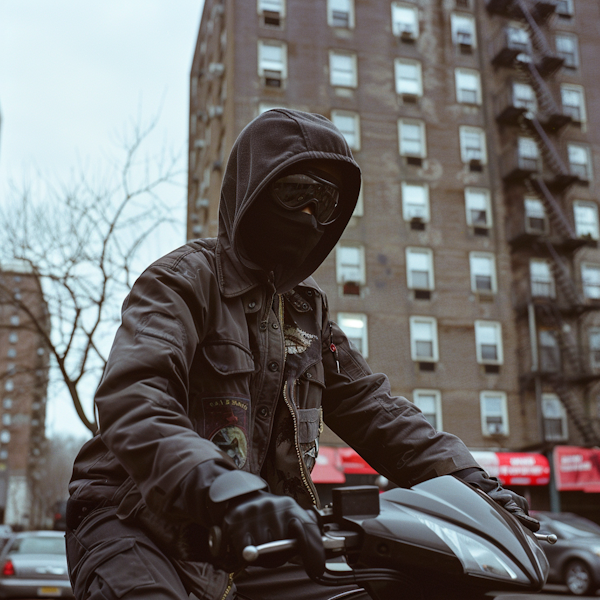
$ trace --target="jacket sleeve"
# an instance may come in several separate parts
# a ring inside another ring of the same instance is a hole
[[[95,398],[98,411],[101,438],[133,480],[145,503],[152,511],[204,523],[207,518],[202,495],[215,477],[224,472],[236,468],[233,462],[211,442],[199,436],[194,430],[186,411],[189,395],[189,373],[197,348],[203,337],[211,295],[218,294],[198,267],[174,262],[157,263],[144,272],[135,284],[123,307],[122,323],[117,332],[104,374]]]
[[[323,358],[326,388],[323,399],[324,420],[331,429],[353,448],[376,470],[401,487],[409,487],[425,480],[471,467],[479,467],[462,441],[452,434],[436,431],[425,418],[419,408],[405,398],[392,395],[388,378],[382,374],[373,374],[363,357],[350,343],[340,328],[333,322],[327,322],[324,331]],[[330,340],[329,327],[337,350],[340,372],[338,373],[334,355],[329,348]]]

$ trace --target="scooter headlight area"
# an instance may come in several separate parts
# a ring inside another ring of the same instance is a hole
[[[421,515],[415,516],[430,529],[452,550],[463,566],[466,573],[477,575],[483,575],[509,581],[517,581],[524,584],[529,584],[529,580],[522,570],[510,560],[501,557],[497,548],[487,542],[442,521]]]

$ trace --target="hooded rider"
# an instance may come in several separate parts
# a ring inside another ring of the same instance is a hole
[[[320,505],[310,474],[318,453],[319,434],[324,422],[377,470],[399,486],[408,487],[438,475],[455,474],[480,488],[526,521],[527,502],[486,475],[458,437],[434,430],[413,402],[392,395],[386,375],[374,373],[329,315],[326,296],[310,276],[336,245],[354,210],[360,187],[360,171],[342,134],[323,116],[277,108],[260,115],[241,132],[231,152],[222,184],[218,238],[195,240],[155,262],[138,279],[123,306],[122,318],[96,398],[100,428],[76,458],[67,513],[67,551],[75,598],[187,598],[190,592],[203,599],[269,597],[269,586],[283,570],[243,569],[242,547],[290,537],[296,537],[305,569],[313,575],[324,571],[324,549],[311,507]],[[272,597],[320,598],[328,591],[289,570]],[[217,562],[210,556],[207,531],[215,525],[222,531],[229,555]]]

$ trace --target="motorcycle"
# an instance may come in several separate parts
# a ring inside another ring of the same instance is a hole
[[[396,488],[381,494],[376,486],[357,486],[333,490],[333,503],[319,511],[328,563],[325,573],[312,579],[323,585],[332,586],[355,584],[362,588],[333,596],[331,600],[357,600],[368,596],[374,600],[419,600],[480,599],[492,592],[536,592],[542,589],[549,571],[549,564],[539,542],[556,543],[556,536],[535,534],[520,524],[518,520],[483,493],[452,476],[443,476],[426,481],[409,489]],[[250,564],[262,555],[294,548],[295,540],[281,540],[257,546],[249,546],[244,549],[243,558]]]

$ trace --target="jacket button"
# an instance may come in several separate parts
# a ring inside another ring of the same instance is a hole
[[[279,364],[276,362],[274,361],[269,363],[268,367],[270,371],[275,372],[279,370]]]
[[[307,379],[312,379],[312,374],[309,372],[308,371],[305,375]]]
[[[265,332],[267,328],[267,325],[265,323],[261,323],[259,327],[260,331]]]
[[[259,416],[263,418],[267,418],[269,414],[267,407],[263,406],[262,405],[259,409]]]
[[[307,292],[306,292],[308,296],[312,296],[313,293],[312,290],[307,290]]]
[[[303,305],[302,303],[302,307],[304,310],[308,309],[308,305],[309,304],[305,303]]]
[[[276,330],[277,329],[279,328],[279,324],[275,322],[273,323],[272,324],[272,328]]]
[[[250,301],[248,304],[248,308],[251,309],[255,308],[256,306],[256,302],[254,301]]]

